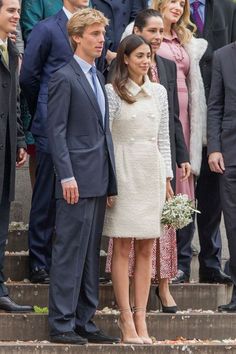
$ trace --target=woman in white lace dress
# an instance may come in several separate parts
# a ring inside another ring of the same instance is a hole
[[[151,277],[151,258],[154,239],[159,238],[161,233],[161,225],[160,220],[163,206],[166,198],[171,192],[170,180],[172,176],[169,134],[167,94],[165,88],[159,84],[151,82],[147,75],[151,62],[151,46],[142,38],[135,35],[130,35],[121,42],[118,52],[113,84],[106,85],[109,102],[111,128],[115,152],[118,187],[118,197],[109,199],[104,228],[104,234],[113,238],[112,271],[112,278],[115,295],[120,311],[119,326],[121,330],[124,342],[133,343],[152,343],[148,335],[145,317]],[[129,301],[129,284],[128,267],[129,253],[132,239],[135,239],[135,247],[136,259],[133,282],[134,294],[134,315],[131,311]]]

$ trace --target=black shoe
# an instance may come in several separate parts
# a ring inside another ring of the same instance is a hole
[[[186,275],[183,271],[179,269],[177,272],[177,275],[173,278],[172,279],[172,284],[175,284],[186,283],[184,282],[188,283],[189,281],[189,276]]]
[[[42,268],[43,269],[40,269],[36,268],[32,270],[30,280],[32,283],[49,284],[50,280],[49,276],[46,270]]]
[[[108,278],[103,277],[99,277],[99,284],[107,284],[111,282],[112,281]]]
[[[76,333],[72,331],[70,332],[61,333],[59,334],[50,336],[50,341],[54,343],[71,344],[80,345],[84,345],[88,343],[87,339],[83,338]]]
[[[120,338],[106,335],[100,330],[95,331],[97,332],[92,332],[92,333],[84,331],[85,330],[81,329],[76,328],[75,331],[77,333],[84,338],[86,338],[87,339],[89,343],[102,343],[107,344],[118,343],[120,342]]]
[[[218,307],[218,311],[221,312],[225,312],[232,313],[236,312],[236,301],[231,301],[230,303],[225,305],[221,305]]]
[[[220,269],[218,270],[208,271],[203,274],[199,274],[199,282],[202,283],[214,283],[227,284],[231,284],[232,282],[231,278],[221,270]]]
[[[178,309],[177,305],[173,306],[167,306],[163,305],[162,300],[159,293],[159,289],[157,286],[155,292],[161,304],[163,314],[164,313],[176,313]]]
[[[9,312],[31,312],[33,311],[33,307],[32,306],[20,305],[16,304],[9,296],[2,296],[4,297],[0,297],[0,310],[3,310]]]

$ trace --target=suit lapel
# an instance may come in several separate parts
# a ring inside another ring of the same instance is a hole
[[[77,78],[82,88],[86,94],[94,109],[96,111],[99,122],[100,123],[102,128],[103,128],[103,121],[102,114],[95,95],[93,90],[86,77],[79,65],[74,58],[70,63],[71,66],[75,72],[77,76]]]
[[[232,49],[231,53],[233,54],[231,56],[232,68],[234,68],[234,73],[236,73],[236,68],[235,64],[236,60],[236,42],[234,42],[231,47]]]
[[[215,8],[214,3],[215,0],[208,0],[207,2],[206,0],[205,13],[205,20],[203,34],[203,38],[206,38],[208,35],[209,31],[213,30],[212,29],[212,24],[214,17],[214,12]]]
[[[66,41],[70,47],[69,36],[68,38],[67,26],[66,28],[68,20],[63,10],[61,10],[60,12],[59,10],[57,22],[66,40]]]
[[[158,72],[160,83],[161,84],[166,88],[167,88],[168,84],[166,74],[165,68],[161,57],[157,55],[156,56],[156,60],[157,64]]]
[[[1,61],[4,67],[10,72],[14,72],[16,68],[18,63],[17,62],[19,53],[15,46],[11,41],[12,40],[8,39],[8,46],[9,64],[9,68],[6,64],[1,54],[0,55]]]

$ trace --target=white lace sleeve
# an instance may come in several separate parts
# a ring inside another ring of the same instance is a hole
[[[121,105],[121,100],[114,90],[112,84],[108,84],[105,86],[106,90],[108,99],[109,107],[109,114],[110,128],[112,132],[112,125],[113,121],[118,115],[120,111]]]
[[[171,155],[170,146],[169,125],[169,119],[168,102],[166,89],[162,86],[159,85],[158,90],[155,91],[159,93],[158,97],[160,102],[161,112],[161,117],[159,130],[158,137],[158,143],[159,149],[165,161],[166,169],[166,176],[172,178],[173,178],[173,173],[171,165]]]

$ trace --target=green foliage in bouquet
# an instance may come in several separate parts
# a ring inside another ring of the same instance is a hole
[[[161,221],[162,224],[172,228],[177,229],[175,230],[181,229],[193,221],[192,217],[194,213],[195,212],[200,213],[199,211],[194,208],[194,204],[193,201],[189,200],[187,195],[178,194],[172,198],[166,201],[162,212]]]

